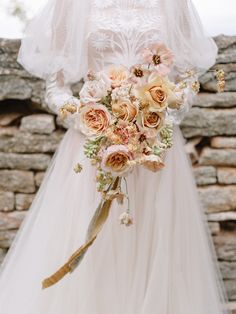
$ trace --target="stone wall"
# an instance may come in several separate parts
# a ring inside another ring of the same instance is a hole
[[[216,85],[213,73],[209,72],[201,78],[202,92],[198,97],[194,106],[182,124],[181,128],[186,139],[186,149],[192,159],[194,172],[199,191],[209,222],[216,247],[217,253],[230,300],[236,300],[236,122],[236,37],[219,36],[215,39],[219,47],[219,56],[215,67],[224,69],[226,73],[226,92],[222,94],[216,94]],[[53,115],[48,111],[43,101],[43,95],[44,83],[25,72],[16,62],[16,57],[19,47],[19,41],[9,40],[0,40],[0,260],[4,257],[42,181],[44,173],[50,161],[52,155],[64,134],[64,130]],[[79,85],[74,86],[74,92],[78,93]]]

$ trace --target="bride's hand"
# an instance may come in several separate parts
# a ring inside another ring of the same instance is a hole
[[[63,126],[65,126],[67,128],[79,129],[78,112],[81,104],[79,99],[73,96],[71,96],[63,102],[59,109],[59,110],[58,114],[61,119]]]
[[[63,119],[63,125],[67,127],[71,127],[77,129],[78,129],[78,110],[80,106],[80,100],[73,96],[72,91],[69,85],[64,84],[63,77],[63,73],[57,73],[50,75],[46,81],[46,87],[45,100],[48,106],[53,112],[59,116],[61,116],[62,108],[66,106],[76,107],[73,113],[69,111],[65,110],[65,113]]]

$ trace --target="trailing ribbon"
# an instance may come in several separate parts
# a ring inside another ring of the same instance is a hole
[[[80,247],[69,259],[64,265],[57,270],[54,274],[47,278],[43,280],[42,284],[42,288],[44,289],[54,285],[62,279],[66,274],[71,273],[78,267],[86,253],[88,249],[93,243],[102,229],[109,215],[110,210],[112,203],[113,199],[102,199],[91,220],[88,228],[86,240],[85,244]],[[112,184],[108,188],[107,192],[117,189],[121,182],[121,178],[117,177]]]

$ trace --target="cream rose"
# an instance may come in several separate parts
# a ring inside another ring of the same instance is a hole
[[[170,90],[170,87],[167,81],[157,76],[157,77],[150,81],[150,83],[149,83],[135,91],[136,96],[141,99],[142,103],[148,103],[149,105],[149,110],[154,112],[158,111],[160,112],[166,109],[168,105],[168,98]]]
[[[103,134],[106,131],[110,124],[111,120],[111,116],[109,112],[105,106],[100,104],[92,103],[91,103],[82,107],[80,110],[79,117],[80,115],[79,122],[79,127],[82,133],[89,137],[96,136]]]
[[[165,166],[161,158],[155,155],[148,155],[144,157],[143,163],[142,163],[144,167],[153,172],[156,172],[160,170]]]
[[[92,81],[86,81],[83,86],[80,92],[80,99],[82,103],[99,102],[103,97],[107,96],[109,88],[109,85],[102,81],[98,81],[94,80]]]
[[[131,158],[130,153],[127,147],[123,145],[113,145],[109,147],[108,147],[103,156],[102,163],[102,167],[105,171],[109,171],[115,175],[123,175],[127,173],[130,169],[131,168],[129,164],[129,162]]]
[[[108,68],[107,73],[108,76],[111,81],[111,84],[113,88],[119,87],[126,81],[127,81],[130,75],[129,71],[126,67],[122,66],[113,66]]]
[[[130,122],[134,120],[138,113],[138,111],[139,109],[137,104],[128,100],[121,100],[114,103],[113,103],[112,107],[112,111],[115,117],[116,117],[124,121],[130,121]]]

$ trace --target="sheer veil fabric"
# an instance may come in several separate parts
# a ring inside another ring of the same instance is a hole
[[[214,64],[217,51],[217,47],[211,38],[207,37],[202,26],[193,4],[188,0],[147,0],[100,0],[94,1],[90,0],[86,1],[78,0],[49,0],[45,8],[41,11],[39,15],[32,20],[27,27],[25,37],[22,42],[18,60],[27,70],[35,75],[45,79],[52,73],[63,70],[67,82],[76,82],[86,73],[88,68],[87,36],[89,16],[94,7],[100,7],[102,11],[111,6],[121,9],[128,5],[132,8],[136,8],[139,4],[147,8],[155,5],[158,9],[154,13],[160,17],[161,23],[160,28],[157,32],[161,33],[161,38],[169,47],[174,52],[176,65],[177,69],[196,68],[200,73],[205,71]]]
[[[53,159],[40,189],[1,268],[0,279],[0,314],[155,314],[229,314],[226,305],[227,301],[217,264],[213,247],[198,198],[190,164],[184,152],[184,143],[179,129],[176,125],[174,132],[174,145],[167,155],[165,169],[156,174],[142,168],[137,169],[127,178],[134,218],[134,225],[129,228],[122,228],[117,219],[123,210],[115,202],[104,229],[78,269],[54,287],[46,290],[41,290],[41,281],[57,269],[83,243],[89,221],[100,199],[94,180],[95,171],[83,154],[84,136],[72,128],[68,130]],[[66,84],[78,81],[89,68],[97,70],[108,64],[113,54],[118,53],[120,62],[128,66],[128,62],[136,62],[137,48],[154,40],[153,34],[168,45],[176,54],[176,66],[172,73],[173,77],[181,75],[186,68],[195,68],[199,74],[207,70],[215,61],[217,50],[213,41],[205,35],[196,13],[190,1],[186,0],[95,0],[91,1],[73,0],[50,0],[38,16],[30,22],[19,55],[19,61],[27,70],[41,78],[46,79],[53,73],[63,72]],[[78,176],[73,171],[73,167],[78,161],[82,161],[84,169]],[[143,39],[135,47],[133,38]],[[121,55],[117,47],[124,51],[123,60]],[[109,40],[109,46],[101,38]],[[142,21],[143,17],[147,18],[145,25]],[[127,22],[127,11],[130,17]],[[132,54],[125,55],[127,51]]]

